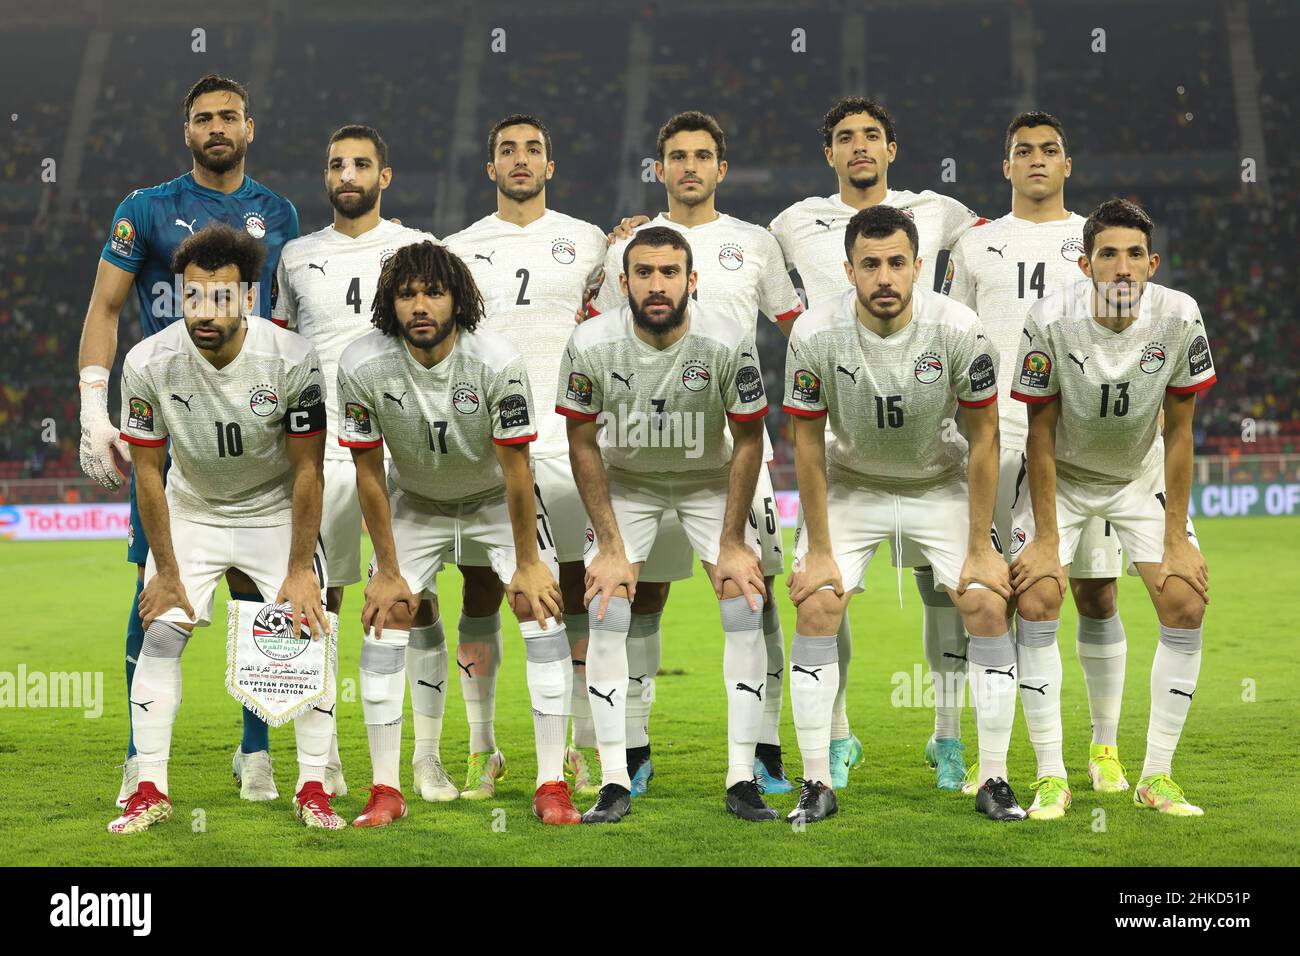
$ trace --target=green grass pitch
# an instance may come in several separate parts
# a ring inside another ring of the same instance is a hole
[[[0,672],[103,671],[105,706],[99,720],[69,709],[0,709],[0,863],[11,865],[573,865],[638,864],[1144,865],[1173,866],[1293,863],[1299,838],[1300,769],[1294,760],[1300,653],[1296,635],[1300,518],[1200,520],[1197,529],[1211,569],[1212,588],[1200,685],[1175,763],[1175,777],[1207,814],[1201,819],[1171,819],[1133,807],[1129,795],[1094,796],[1087,784],[1088,712],[1075,652],[1073,611],[1067,607],[1061,630],[1065,751],[1075,803],[1062,822],[995,825],[973,812],[973,799],[936,791],[920,751],[932,728],[932,712],[910,688],[922,660],[919,597],[905,574],[901,610],[889,558],[879,555],[869,572],[869,590],[850,605],[855,642],[848,701],[853,729],[866,745],[866,763],[840,795],[840,816],[797,833],[784,823],[745,824],[724,812],[725,704],[721,676],[722,641],[716,605],[702,573],[675,588],[664,618],[663,666],[651,728],[656,774],[649,793],[617,827],[546,828],[530,815],[535,759],[521,641],[513,621],[505,626],[505,658],[498,689],[497,737],[511,768],[494,801],[431,805],[412,799],[409,818],[378,831],[307,832],[291,818],[290,799],[296,772],[291,728],[273,730],[271,747],[282,799],[273,803],[242,803],[230,775],[230,755],[239,738],[239,708],[223,689],[224,623],[197,633],[186,652],[184,701],[174,736],[170,780],[176,815],[154,831],[126,838],[109,836],[128,720],[122,666],[124,628],[132,577],[120,542],[6,544],[0,551],[10,619],[0,650]],[[1130,646],[1119,750],[1135,783],[1142,762],[1156,621],[1141,583],[1132,577],[1121,584],[1121,606]],[[336,804],[349,820],[363,807],[370,764],[360,702],[353,696],[337,706],[343,759],[351,793]],[[463,780],[467,727],[453,669],[442,753],[456,782]],[[358,585],[345,599],[341,674],[357,677],[362,592]],[[1018,715],[1011,753],[1011,781],[1025,806],[1032,798],[1033,755]],[[440,582],[450,643],[459,611],[459,579],[453,569]],[[781,732],[791,778],[798,774],[799,760],[787,698]],[[969,757],[974,754],[974,720],[968,708],[962,722]],[[412,728],[408,715],[402,767],[408,789]],[[795,612],[784,599],[781,608],[788,647]],[[793,793],[770,800],[784,814],[794,805]],[[220,600],[213,619],[225,622]]]

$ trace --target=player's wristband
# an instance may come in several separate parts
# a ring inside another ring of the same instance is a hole
[[[96,365],[91,365],[80,369],[79,377],[80,383],[90,386],[102,385],[106,386],[110,378],[110,373],[108,369],[104,367]]]

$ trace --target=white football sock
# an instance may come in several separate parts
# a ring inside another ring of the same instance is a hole
[[[294,719],[294,726],[299,773],[295,788],[295,794],[301,791],[306,782],[324,783],[333,725],[333,701],[329,701],[329,709],[311,708]]]
[[[537,762],[536,786],[564,779],[564,750],[573,675],[572,661],[564,625],[552,618],[544,631],[538,621],[521,621],[519,625],[524,639],[526,658],[526,675],[533,713]]]
[[[596,616],[601,598],[598,594],[589,606],[588,622],[590,635],[587,656],[587,683],[602,772],[602,785],[617,784],[631,790],[626,759],[626,693],[628,682],[627,636],[631,618],[630,603],[626,598],[610,597],[604,619],[600,621]]]
[[[627,642],[627,651],[629,679],[626,701],[626,747],[632,749],[649,745],[648,726],[655,690],[655,676],[658,670],[657,661],[654,671],[650,669],[649,651],[661,647],[660,632],[661,613],[643,614],[632,612]]]
[[[589,637],[587,612],[579,614],[563,614],[570,650],[573,669],[570,709],[573,732],[573,746],[581,748],[596,748],[596,741],[590,701],[586,681],[586,656]]]
[[[1017,653],[1009,631],[996,637],[970,636],[968,647],[969,668],[968,675],[976,717],[980,761],[979,784],[996,777],[1008,778],[1007,757],[1015,710],[1016,692],[1015,663]]]
[[[341,759],[338,747],[337,720],[336,712],[331,717],[330,746],[326,765],[341,768]],[[333,673],[335,693],[334,698],[336,702],[339,695],[339,652],[336,644],[333,660]]]
[[[852,638],[847,611],[842,618],[839,629],[836,634],[839,676],[839,686],[834,703],[831,725],[831,738],[836,741],[852,736],[846,708],[846,699],[848,668],[852,655]]]
[[[415,738],[413,761],[429,756],[440,757],[440,738],[445,710],[448,669],[448,654],[443,627],[440,618],[429,625],[412,627],[406,654],[406,675],[411,695]]]
[[[763,607],[762,622],[766,658],[766,682],[763,717],[758,743],[780,747],[779,727],[783,703],[785,676],[785,661],[783,631],[777,606],[774,602]]]
[[[1060,620],[1042,621],[1026,621],[1017,612],[1016,617],[1017,684],[1029,738],[1037,757],[1037,774],[1039,778],[1050,776],[1063,778],[1067,776],[1063,760],[1060,691],[1062,667],[1057,638]]]
[[[728,768],[726,782],[728,788],[739,782],[753,780],[755,751],[763,715],[763,693],[767,682],[765,671],[767,658],[762,631],[761,610],[751,610],[746,597],[723,598],[720,603],[724,640],[723,671],[728,700]]]
[[[1154,658],[1150,681],[1151,703],[1146,752],[1141,779],[1156,774],[1171,774],[1172,761],[1197,685],[1202,653],[1202,627],[1190,629],[1171,628],[1161,624],[1159,641]]]
[[[1118,613],[1107,619],[1095,619],[1078,615],[1076,650],[1086,684],[1092,727],[1092,744],[1116,746],[1125,678],[1127,647],[1126,638],[1122,623]]]
[[[373,637],[373,630],[363,637],[360,666],[360,688],[371,753],[373,783],[400,789],[398,770],[402,729],[402,718],[406,683],[405,678],[406,654],[410,631],[384,628],[378,640]]]
[[[136,747],[140,782],[152,782],[162,794],[168,794],[168,763],[173,726],[182,700],[182,680],[181,657],[190,635],[184,628],[167,621],[155,620],[145,632],[131,687],[130,702],[132,729]]]
[[[831,786],[829,751],[831,736],[831,717],[839,681],[837,639],[835,635],[805,636],[796,631],[792,642],[790,656],[790,680],[792,707],[797,738],[802,758],[804,778]]]
[[[935,590],[932,570],[914,570],[914,577],[923,605],[923,645],[935,692],[935,739],[960,739],[961,716],[966,687],[967,659],[967,637],[961,616],[946,591]]]
[[[496,751],[494,724],[496,683],[502,652],[501,622],[499,613],[485,617],[471,618],[462,613],[458,623],[457,663],[470,733],[469,749],[471,754]]]

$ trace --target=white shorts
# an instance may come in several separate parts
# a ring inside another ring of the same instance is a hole
[[[435,575],[442,568],[444,557],[460,565],[464,547],[469,544],[477,545],[500,580],[508,586],[516,569],[514,536],[505,496],[462,507],[450,505],[443,508],[422,504],[414,504],[408,496],[398,493],[390,498],[393,534],[399,570],[411,591],[421,595],[427,590],[432,593]],[[538,523],[538,556],[549,568],[558,581],[558,568],[554,543]],[[377,564],[373,555],[368,574],[373,575]],[[542,513],[543,505],[537,501],[538,514]],[[456,547],[462,548],[462,555],[456,555]]]
[[[559,564],[582,561],[587,542],[584,534],[588,521],[584,506],[572,475],[570,459],[566,456],[530,460],[536,489],[542,504],[538,511],[539,531],[551,538]],[[491,565],[484,547],[476,541],[463,540],[462,545],[460,565],[484,567]],[[450,552],[444,555],[445,562],[452,562],[452,556]]]
[[[361,547],[362,514],[357,493],[355,466],[351,460],[328,459],[324,460],[324,486],[320,532],[326,558],[327,586],[332,587],[347,586],[361,581]]]
[[[182,583],[196,617],[191,621],[180,608],[169,609],[159,616],[160,620],[203,627],[210,624],[216,587],[231,567],[246,574],[253,582],[265,602],[275,601],[286,575],[292,539],[292,526],[288,523],[265,527],[235,527],[201,524],[173,516],[170,520],[172,544]],[[318,581],[324,589],[324,557],[318,540],[313,565]],[[146,561],[144,581],[146,585],[158,573],[152,548]]]
[[[609,491],[612,507],[624,545],[627,560],[633,564],[646,562],[660,535],[661,525],[668,515],[675,515],[692,550],[702,561],[716,565],[724,521],[727,487],[726,481],[704,483],[681,480],[633,485],[609,476]],[[759,542],[756,530],[745,524],[745,542],[758,556]],[[591,526],[588,526],[590,547],[584,557],[588,566],[599,551]]]
[[[775,496],[768,466],[765,462],[759,472],[756,488],[749,515],[750,528],[757,532],[761,551],[760,563],[765,577],[780,575],[784,570],[784,556]],[[688,579],[692,574],[692,548],[674,512],[664,516],[658,536],[639,578],[648,582],[666,582]]]
[[[1098,556],[1095,549],[1090,553],[1085,551],[1084,533],[1091,523],[1100,521],[1113,533],[1122,549],[1128,553],[1130,573],[1136,573],[1135,563],[1158,563],[1163,560],[1165,523],[1163,467],[1124,485],[1080,485],[1058,475],[1056,509],[1060,544],[1059,561],[1068,566],[1077,555],[1095,566]],[[1014,513],[1010,553],[1013,560],[1034,537],[1034,518],[1027,496],[1023,496]],[[1199,545],[1189,516],[1186,531],[1189,540],[1199,549]],[[1071,565],[1070,577],[1077,576]]]
[[[935,585],[956,589],[967,553],[969,521],[969,497],[964,479],[913,495],[858,488],[828,481],[827,504],[830,543],[840,571],[842,584],[847,591],[863,591],[865,572],[879,545],[886,540],[895,545],[895,553],[907,554],[909,549],[918,556],[917,565],[933,567]],[[795,570],[808,550],[806,520],[801,514],[795,549]],[[985,587],[976,582],[969,587]]]

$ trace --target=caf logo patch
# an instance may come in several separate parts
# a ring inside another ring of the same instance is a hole
[[[1166,354],[1162,344],[1154,342],[1148,345],[1143,352],[1140,359],[1140,368],[1144,373],[1153,374],[1162,368],[1166,360]]]
[[[592,402],[593,388],[591,379],[584,374],[577,372],[572,372],[569,377],[566,393],[568,399],[579,404],[590,406]]]
[[[259,417],[268,417],[276,412],[278,405],[278,399],[275,393],[267,386],[258,386],[252,391],[249,404],[252,412]]]
[[[1204,336],[1198,335],[1191,344],[1188,351],[1189,367],[1189,373],[1194,376],[1202,373],[1212,366],[1207,340]]]
[[[247,232],[254,238],[261,239],[265,237],[266,233],[266,228],[263,219],[255,213],[247,213],[245,216],[245,227]]]
[[[453,392],[452,397],[453,406],[459,412],[465,414],[471,414],[479,408],[479,399],[473,387],[467,383],[458,383]]]
[[[721,247],[718,256],[718,261],[723,267],[729,271],[735,271],[739,269],[743,266],[744,262],[743,252],[739,246],[735,244],[726,244]]]
[[[700,392],[709,386],[710,374],[707,368],[701,361],[690,361],[684,366],[682,374],[682,385],[692,392]]]
[[[1035,350],[1028,353],[1024,360],[1019,378],[1020,385],[1032,388],[1043,388],[1047,387],[1052,366],[1050,358],[1043,352]]]
[[[357,435],[368,435],[372,432],[369,410],[360,404],[348,402],[345,406],[345,432]]]
[[[530,425],[530,420],[527,401],[522,394],[511,394],[501,400],[499,407],[500,424],[502,429],[510,429]]]
[[[821,382],[817,375],[810,371],[803,369],[799,369],[795,373],[791,396],[793,400],[808,403],[818,403],[820,399]]]
[[[256,616],[252,626],[252,634],[255,645],[266,657],[277,661],[288,661],[300,655],[309,646],[310,640],[294,636],[288,603],[263,606]]]
[[[130,397],[128,405],[129,409],[128,422],[128,427],[143,431],[153,432],[154,414],[151,404],[146,400],[136,397]]]
[[[1061,250],[1061,254],[1064,259],[1072,262],[1076,262],[1080,256],[1086,255],[1084,245],[1081,239],[1077,238],[1072,238],[1065,241],[1062,245]]]
[[[551,253],[554,259],[561,264],[572,264],[576,259],[576,249],[574,243],[570,240],[566,238],[558,238],[553,241],[551,249]]]
[[[128,256],[132,255],[135,232],[133,224],[124,216],[115,223],[111,237],[111,247],[113,252],[122,256]]]
[[[740,400],[745,403],[755,402],[762,397],[764,393],[762,377],[758,369],[753,366],[744,366],[737,372],[736,383]]]
[[[914,373],[917,380],[923,384],[931,384],[937,381],[942,377],[944,369],[939,355],[934,352],[927,352],[918,358],[915,364]]]

